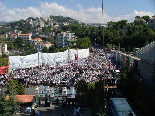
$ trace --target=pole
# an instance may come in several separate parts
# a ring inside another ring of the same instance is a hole
[[[69,46],[68,49],[68,65],[69,63],[69,58],[70,60],[69,56],[70,58],[69,53]]]
[[[8,74],[10,74],[10,58],[8,56]]]
[[[104,24],[103,27],[103,52],[105,52],[104,39]],[[103,22],[104,23],[103,8],[103,0],[102,1],[102,10]],[[104,72],[104,88],[105,86],[105,70]],[[104,64],[104,60],[103,58],[103,62]],[[105,60],[106,60],[106,59],[105,58]]]
[[[38,53],[38,65],[40,68],[39,63],[39,50]]]

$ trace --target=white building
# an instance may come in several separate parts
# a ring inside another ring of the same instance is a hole
[[[10,34],[10,40],[12,41],[16,41],[14,40],[18,38],[18,37],[23,39],[23,41],[31,41],[32,40],[31,35],[32,37],[32,33],[25,34],[21,34],[17,33],[19,34]]]
[[[155,17],[151,16],[153,17],[149,19],[148,22],[149,27],[154,31],[155,31]]]
[[[44,47],[48,47],[46,48],[49,49],[49,47],[53,45],[54,44],[52,44],[49,42],[44,42],[46,43],[40,42],[38,42],[37,45],[37,49],[40,51],[42,51]]]
[[[76,40],[75,37],[75,33],[70,33],[70,31],[66,31],[68,32],[62,32],[57,34],[57,44],[58,48],[65,47],[65,46],[69,46],[71,43],[71,41],[75,41]]]
[[[37,45],[38,43],[42,42],[42,39],[40,38],[36,38],[34,39],[33,39],[32,43],[33,45]]]
[[[7,44],[3,43],[0,43],[0,54],[7,54],[8,56],[9,52],[7,50]]]
[[[45,25],[44,21],[40,21],[39,23],[40,27],[45,27]]]

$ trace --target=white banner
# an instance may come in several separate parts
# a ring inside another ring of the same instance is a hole
[[[9,62],[10,66],[9,64],[10,71],[14,70],[12,69],[16,70],[24,68],[28,68],[38,66],[38,59],[39,61],[40,66],[42,63],[52,65],[50,64],[54,64],[56,62],[65,62],[69,60],[67,59],[71,60],[75,60],[75,56],[76,50],[74,49],[70,49],[63,52],[53,53],[37,53],[25,56],[9,56]],[[87,49],[79,49],[78,52],[78,59],[80,59],[85,58],[89,56],[89,48]]]

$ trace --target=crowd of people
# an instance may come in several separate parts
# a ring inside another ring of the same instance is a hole
[[[113,65],[112,62],[110,55],[111,54],[106,52],[101,49],[92,47],[89,57],[81,59],[79,58],[78,60],[74,61],[68,61],[61,63],[63,62],[57,62],[55,66],[47,65],[43,65],[39,67],[33,67],[25,69],[15,70],[14,70],[9,74],[1,75],[0,78],[1,85],[3,85],[7,84],[10,79],[15,79],[22,80],[23,84],[28,85],[37,85],[41,84],[46,85],[69,85],[74,86],[79,82],[77,81],[83,78],[87,83],[91,82],[95,83],[96,82],[100,79],[104,77],[103,76],[107,78],[114,79],[115,77],[114,73],[110,73],[111,71],[114,72],[115,69],[116,71],[116,65]]]

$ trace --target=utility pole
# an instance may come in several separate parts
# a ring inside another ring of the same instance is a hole
[[[104,24],[103,27],[103,52],[105,52],[104,39]],[[104,23],[103,8],[103,0],[102,1],[102,10],[103,22]],[[104,72],[104,88],[105,86],[105,70]],[[105,59],[103,59],[103,64],[104,62],[104,60],[107,60]],[[105,56],[105,53],[104,54]]]

